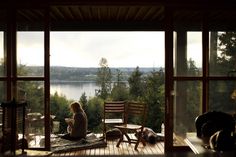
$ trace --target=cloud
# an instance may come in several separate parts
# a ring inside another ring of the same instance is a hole
[[[134,67],[139,66],[145,66],[152,67],[155,61],[155,64],[162,63],[158,66],[164,66],[164,61],[159,62],[158,60],[160,59],[164,60],[164,32],[57,32],[52,34],[51,35],[51,49],[52,57],[51,55],[52,64],[72,66],[72,65],[77,66],[97,67],[100,59],[103,57],[107,59],[110,67],[125,67],[130,66]],[[60,61],[62,57],[64,53],[71,62]],[[57,48],[57,45],[60,45],[60,48]]]

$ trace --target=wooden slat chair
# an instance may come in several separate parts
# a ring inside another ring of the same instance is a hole
[[[119,124],[123,124],[125,120],[125,106],[126,102],[124,101],[113,101],[107,102],[108,101],[104,102],[104,108],[103,115],[104,115],[102,120],[103,126],[103,137],[106,138],[107,127],[110,126],[118,125]]]
[[[3,139],[2,151],[3,153],[9,151],[14,157],[17,149],[20,148],[22,149],[22,154],[26,152],[24,152],[25,147],[27,147],[24,142],[25,132],[25,109],[27,105],[27,103],[25,102],[16,102],[14,98],[12,101],[4,102],[1,103],[2,111],[2,141]],[[22,133],[22,141],[18,140],[18,134]]]
[[[146,118],[147,107],[145,103],[134,102],[130,102],[128,103],[127,103],[125,124],[119,125],[115,125],[114,127],[119,129],[122,133],[122,134],[116,146],[119,147],[120,143],[123,142],[128,142],[129,144],[134,143],[135,145],[135,150],[137,150],[137,148],[140,142],[142,142],[142,143],[145,147],[146,145],[145,141],[142,136]],[[129,133],[135,133],[137,138],[130,138],[128,134]],[[123,137],[126,136],[126,139]]]

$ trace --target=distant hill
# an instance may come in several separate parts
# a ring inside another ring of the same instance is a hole
[[[82,82],[91,81],[96,81],[96,77],[99,66],[98,68],[91,67],[91,68],[71,67],[56,66],[52,66],[50,69],[50,78],[51,82],[57,82],[78,81]],[[110,68],[113,76],[113,81],[115,80],[117,72],[117,69],[118,69],[122,72],[124,79],[124,81],[127,81],[132,72],[136,69],[131,67],[127,67],[123,68],[124,67],[121,68]],[[43,73],[43,67],[39,66],[26,66],[27,69],[32,75],[37,76],[37,74],[39,74]],[[154,70],[159,72],[160,68],[139,68],[142,73],[147,74]]]

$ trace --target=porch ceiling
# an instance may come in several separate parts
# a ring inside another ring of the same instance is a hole
[[[81,22],[92,21],[117,21],[119,22],[144,21],[148,22],[159,21],[163,20],[164,16],[163,17],[164,7],[162,6],[53,6],[55,7],[51,7],[51,12],[50,16],[53,21],[77,21]]]
[[[16,6],[18,8],[17,15],[17,22],[22,23],[36,23],[43,20],[45,7],[50,9],[50,21],[52,25],[52,29],[59,30],[68,30],[96,28],[108,28],[112,27],[117,29],[122,28],[140,28],[164,30],[164,21],[166,13],[173,12],[173,19],[174,23],[187,24],[188,29],[194,28],[194,25],[201,25],[202,21],[206,19],[214,27],[224,25],[228,25],[225,27],[235,27],[236,15],[236,4],[223,2],[221,3],[217,3],[218,1],[207,0],[206,2],[201,0],[191,3],[185,0],[178,0],[180,1],[172,0],[131,0],[116,0],[112,1],[104,0],[92,0],[88,1],[82,0],[40,0],[41,3],[37,3],[38,0],[34,3],[27,0],[22,0],[29,2],[26,4],[17,1]],[[0,20],[2,21],[6,20],[6,14],[2,13],[7,10],[0,9]],[[167,7],[169,10],[165,11]],[[38,9],[31,9],[36,8]]]

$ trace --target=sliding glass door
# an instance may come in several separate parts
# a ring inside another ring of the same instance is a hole
[[[166,61],[170,61],[172,62],[167,64],[167,71],[169,71],[169,75],[167,78],[166,93],[166,125],[170,128],[166,132],[166,137],[165,144],[167,146],[167,151],[178,149],[188,149],[188,146],[185,142],[187,134],[192,132],[196,132],[195,123],[196,117],[203,113],[210,111],[220,111],[228,113],[235,116],[236,110],[236,57],[236,32],[232,29],[225,29],[228,27],[219,22],[217,26],[215,24],[211,24],[211,18],[203,22],[204,17],[198,21],[192,21],[192,23],[184,22],[184,18],[179,22],[177,18],[174,20],[168,23],[173,26],[173,29],[167,30],[166,35],[167,40],[166,49]],[[176,14],[181,14],[181,12],[176,11],[172,16]],[[169,47],[173,48],[172,51]],[[170,141],[172,144],[168,144]]]

